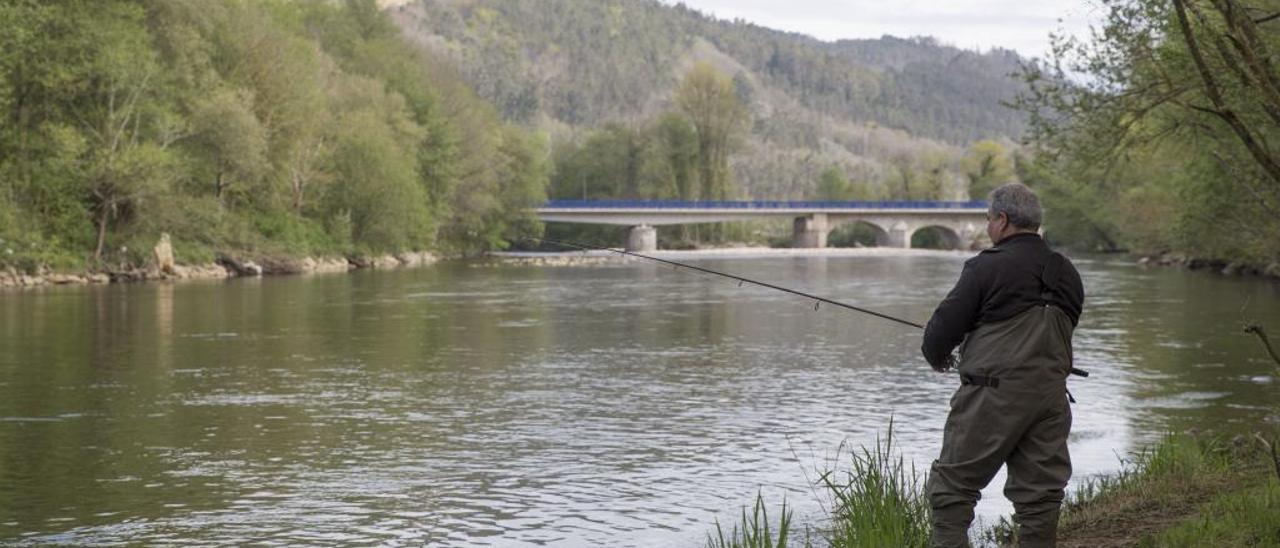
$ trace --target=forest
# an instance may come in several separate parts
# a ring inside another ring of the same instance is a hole
[[[1046,205],[1046,235],[1055,243],[1080,249],[1137,252],[1268,267],[1280,259],[1279,81],[1275,65],[1280,7],[1274,0],[1105,0],[1096,32],[1086,36],[1057,36],[1048,59],[1026,59],[1006,50],[964,51],[925,37],[826,42],[651,0],[420,0],[382,4],[372,0],[16,0],[0,5],[0,264],[20,269],[103,269],[144,264],[160,233],[171,234],[180,262],[209,262],[218,254],[350,257],[415,250],[462,257],[502,248],[543,229],[531,210],[549,197],[601,199],[979,199],[998,183],[1019,180],[1039,190]],[[760,238],[732,228],[679,233],[683,244]]]
[[[437,60],[409,44],[374,1],[102,0],[21,0],[0,4],[0,234],[4,263],[19,267],[90,268],[144,263],[160,232],[172,234],[179,262],[208,262],[219,252],[289,255],[357,255],[418,249],[462,256],[494,248],[537,225],[531,209],[544,201],[549,170],[546,138],[503,120],[498,111],[471,90],[449,63]]]

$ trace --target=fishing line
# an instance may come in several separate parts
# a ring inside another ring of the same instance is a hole
[[[523,240],[539,242],[586,251],[605,251],[667,264],[677,268],[683,268],[696,272],[723,277],[738,281],[739,287],[746,283],[780,291],[814,300],[814,311],[819,310],[820,304],[825,303],[852,310],[923,330],[925,325],[823,297],[740,276],[693,265],[623,250],[593,246],[572,242],[532,237],[527,237]],[[1071,367],[1070,374],[1086,377],[1090,374],[1086,371]]]
[[[788,293],[814,300],[816,311],[823,302],[833,305],[878,317],[920,329],[925,329],[924,325],[834,300],[756,280],[693,265],[622,250],[592,246],[570,242],[530,237],[525,239],[566,247],[587,250],[606,251],[628,256],[636,257],[671,265],[676,267],[737,280],[740,284],[747,283]]]

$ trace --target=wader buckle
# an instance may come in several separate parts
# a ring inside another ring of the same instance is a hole
[[[975,385],[993,388],[997,388],[999,385],[999,379],[995,377],[985,376],[961,372],[960,377],[962,385]]]

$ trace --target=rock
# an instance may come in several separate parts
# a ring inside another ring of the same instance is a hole
[[[104,284],[108,283],[112,280],[109,275],[104,273],[94,273],[86,275],[86,279],[89,283],[94,284]]]
[[[1167,266],[1187,263],[1187,259],[1185,255],[1174,253],[1166,253],[1159,256],[1158,263],[1163,266]]]
[[[391,255],[382,255],[371,259],[370,262],[371,266],[376,269],[386,269],[395,268],[401,266],[401,262],[395,257]]]
[[[1138,260],[1138,264],[1143,265],[1147,265],[1152,262],[1152,258],[1148,256],[1143,256]]]
[[[167,274],[174,274],[176,265],[175,262],[170,237],[167,233],[162,233],[158,242],[153,250],[153,258],[155,262],[155,267],[159,272]]]
[[[1273,262],[1266,267],[1264,271],[1265,275],[1275,278],[1280,278],[1280,262]]]
[[[269,257],[261,259],[261,265],[263,270],[263,274],[272,275],[281,275],[298,274],[310,271],[309,258],[299,260],[288,258],[274,258]]]
[[[322,273],[347,272],[355,266],[345,258],[337,257],[323,257],[318,259],[307,258],[311,263],[311,268],[309,272]]]
[[[1221,274],[1230,276],[1239,275],[1246,265],[1238,261],[1232,261],[1222,268]]]
[[[1209,269],[1219,270],[1223,269],[1227,266],[1226,262],[1220,260],[1212,259],[1192,258],[1185,263],[1187,267],[1192,270],[1196,270],[1208,268]]]
[[[240,276],[259,276],[263,274],[263,267],[256,263],[248,260],[242,261],[227,255],[219,254],[216,262],[220,265]]]
[[[86,280],[78,276],[69,274],[51,274],[45,277],[47,282],[51,284],[61,285],[86,283]]]
[[[184,274],[180,278],[187,279],[224,279],[232,276],[232,273],[222,266],[215,263],[209,263],[200,265],[180,266],[176,267]]]
[[[428,252],[406,252],[396,255],[396,259],[404,266],[409,267],[417,267],[432,264],[438,260],[434,255]]]

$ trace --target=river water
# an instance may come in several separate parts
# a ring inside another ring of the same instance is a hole
[[[446,263],[423,269],[221,282],[62,288],[0,294],[0,544],[205,544],[519,546],[698,546],[717,518],[728,523],[759,493],[775,508],[785,497],[802,521],[818,522],[822,497],[811,486],[818,469],[847,468],[848,446],[873,443],[893,420],[895,445],[924,472],[938,450],[946,407],[957,378],[932,373],[918,356],[918,330],[764,289],[629,260],[574,267],[520,266],[480,261]],[[1245,316],[1280,334],[1280,283],[1140,266],[1120,259],[1077,257],[1089,298],[1076,339],[1078,365],[1094,376],[1070,381],[1078,403],[1071,444],[1077,479],[1116,470],[1119,457],[1173,429],[1243,430],[1275,418],[1280,384],[1259,345],[1239,328]],[[868,253],[849,256],[676,257],[923,322],[954,281],[967,253]],[[996,479],[978,509],[987,520],[1010,511]]]

